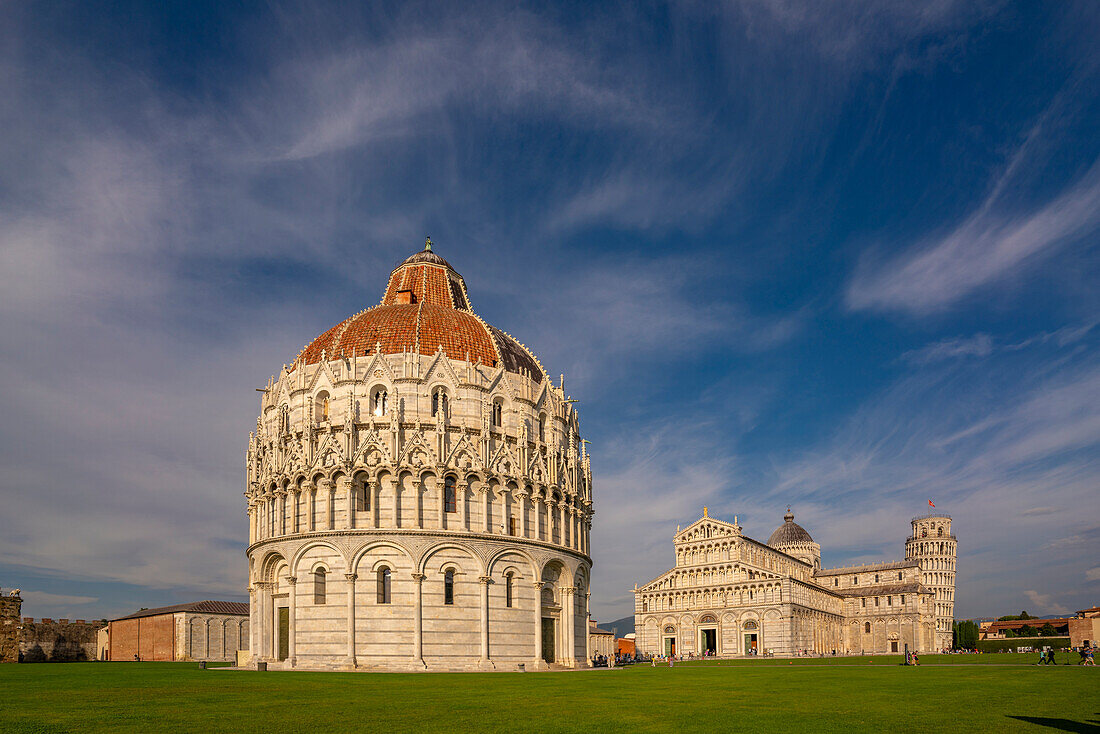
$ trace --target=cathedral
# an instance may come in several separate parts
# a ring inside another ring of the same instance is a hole
[[[472,310],[463,278],[427,244],[392,270],[381,303],[344,319],[311,342],[262,389],[260,414],[246,451],[246,495],[249,526],[248,566],[252,660],[275,668],[429,670],[571,667],[587,664],[592,479],[575,405],[564,389],[564,376],[555,386],[533,353],[509,334],[486,323]]]
[[[634,590],[637,652],[658,655],[737,657],[754,655],[859,654],[939,651],[951,647],[955,577],[956,539],[951,532],[951,517],[941,514],[916,517],[911,521],[912,533],[905,544],[905,560],[822,570],[820,545],[797,523],[789,510],[766,544],[744,535],[735,516],[733,524],[709,517],[705,507],[703,517],[674,536],[676,567]]]

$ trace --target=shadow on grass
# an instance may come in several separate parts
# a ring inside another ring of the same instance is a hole
[[[1081,722],[1060,718],[1039,717],[1025,716],[1009,716],[1009,718],[1055,729],[1068,732],[1073,732],[1081,734],[1096,734],[1100,733],[1100,726],[1091,723]]]

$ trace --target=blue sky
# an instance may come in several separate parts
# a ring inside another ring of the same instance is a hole
[[[595,460],[594,617],[609,621],[632,610],[630,588],[672,565],[671,533],[700,516],[703,505],[765,540],[790,503],[830,565],[901,558],[909,522],[931,499],[954,518],[959,541],[957,616],[1068,612],[1096,604],[1100,586],[1100,124],[1100,13],[1094,3],[858,2],[843,3],[748,2],[615,5],[377,4],[5,3],[0,14],[0,363],[6,417],[0,424],[0,585],[24,589],[26,615],[92,618],[196,598],[245,598],[243,453],[259,404],[254,390],[321,331],[379,298],[389,270],[428,236],[466,278],[476,310],[532,347],[552,374],[564,371]]]

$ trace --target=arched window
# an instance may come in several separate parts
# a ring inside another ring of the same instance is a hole
[[[314,604],[318,605],[322,605],[326,603],[326,570],[323,568],[318,568],[314,573]]]
[[[648,612],[648,602],[645,600],[643,600],[643,613]]]
[[[865,622],[865,633],[870,634],[871,632],[871,623],[869,622]]]
[[[538,435],[540,443],[546,441],[546,414],[540,414],[538,422]]]
[[[444,605],[454,605],[454,570],[447,570],[444,575]]]
[[[391,604],[391,570],[387,567],[381,567],[377,573],[377,604]]]
[[[506,585],[505,589],[506,601],[506,607],[511,608],[513,604],[513,574],[509,571],[505,576]]]
[[[330,399],[329,394],[325,391],[320,391],[315,398],[315,403],[316,421],[323,422],[330,420]]]
[[[454,476],[448,476],[445,478],[444,491],[444,510],[448,513],[453,513],[457,512],[456,488],[456,481]]]
[[[431,414],[434,417],[442,411],[442,415],[445,417],[448,411],[448,397],[446,391],[442,388],[438,388],[433,392]]]
[[[383,416],[387,414],[388,406],[388,394],[385,388],[376,388],[372,396],[371,405],[371,409],[374,416]]]
[[[503,407],[501,401],[494,401],[492,409],[492,426],[499,428],[503,426]]]
[[[939,537],[942,537],[944,534],[944,532],[942,527],[939,527],[937,533]]]
[[[876,574],[875,573],[874,578],[875,583],[879,583],[879,574]]]

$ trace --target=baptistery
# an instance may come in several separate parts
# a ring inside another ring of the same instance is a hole
[[[555,386],[532,351],[507,333],[488,324],[472,310],[463,277],[433,250],[430,241],[391,271],[381,302],[344,320],[318,336],[261,389],[261,411],[247,449],[248,550],[252,661],[276,668],[481,669],[586,665],[590,568],[589,537],[593,512],[591,471],[573,400],[565,394],[564,377]]]

